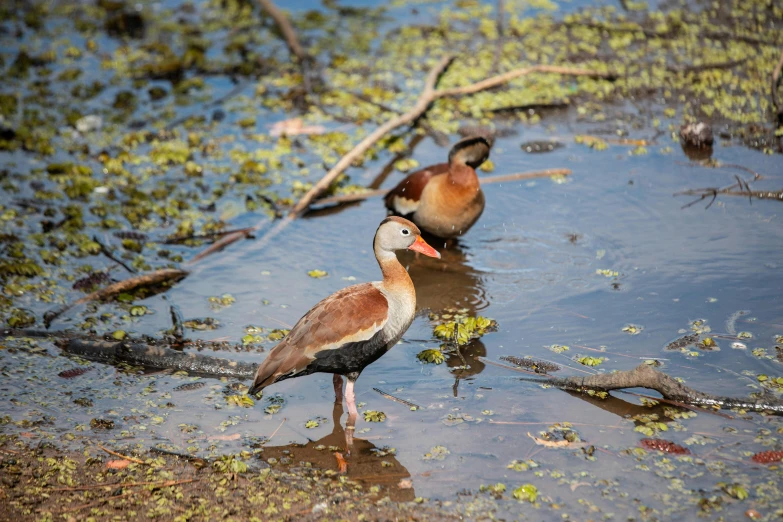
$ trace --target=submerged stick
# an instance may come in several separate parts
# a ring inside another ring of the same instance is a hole
[[[557,176],[565,176],[573,174],[570,169],[547,169],[540,171],[535,171],[493,176],[480,178],[480,184],[485,185],[499,183]],[[375,197],[382,197],[389,193],[390,189],[379,189],[366,191],[354,194],[348,194],[317,199],[310,206],[325,206],[360,201]]]
[[[408,406],[412,410],[417,410],[421,408],[419,406],[409,401],[394,396],[378,388],[373,388],[374,392],[375,391],[385,398],[404,405]]]
[[[225,235],[200,252],[189,261],[188,264],[193,264],[201,259],[226,247],[235,242],[248,237],[256,231],[256,227],[241,229]]]
[[[47,328],[55,319],[75,306],[97,300],[103,300],[121,293],[130,291],[140,287],[160,284],[165,282],[174,281],[181,279],[188,275],[188,272],[180,269],[165,268],[114,283],[104,288],[91,293],[76,300],[49,311],[44,314],[44,321]]]
[[[150,368],[180,370],[198,374],[222,377],[233,377],[241,379],[248,379],[254,377],[257,364],[240,362],[191,352],[186,353],[166,347],[140,342],[103,341],[78,339],[68,339],[58,344],[64,351],[73,354],[89,359],[107,363],[125,362]]]
[[[116,457],[136,463],[144,464],[144,461],[133,457],[129,457],[121,454],[105,447],[100,444],[96,443],[96,446],[102,450]]]

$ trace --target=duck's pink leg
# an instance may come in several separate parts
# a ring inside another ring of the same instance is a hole
[[[349,415],[347,420],[345,433],[346,437],[346,449],[348,454],[350,454],[353,446],[353,432],[354,434],[356,420],[358,416],[358,412],[355,401],[354,386],[354,381],[349,378],[345,390],[345,398],[348,408]]]
[[[335,403],[342,403],[343,399],[343,379],[341,375],[335,374],[333,376],[333,383],[335,395]]]

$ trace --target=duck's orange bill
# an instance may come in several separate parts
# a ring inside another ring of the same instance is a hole
[[[417,236],[416,241],[410,246],[407,248],[410,250],[416,251],[428,256],[440,259],[441,257],[440,253],[427,243],[424,240],[421,236]]]

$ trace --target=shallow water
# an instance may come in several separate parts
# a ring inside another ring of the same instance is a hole
[[[387,486],[393,498],[431,497],[451,502],[460,489],[476,495],[480,485],[503,482],[511,489],[528,482],[573,518],[635,513],[646,505],[664,519],[677,513],[695,514],[700,489],[705,497],[720,491],[722,481],[756,487],[779,480],[779,471],[750,463],[749,454],[779,447],[780,419],[732,413],[733,420],[704,412],[675,424],[660,436],[691,448],[697,461],[626,452],[644,437],[628,417],[651,412],[636,397],[618,394],[605,402],[520,381],[517,374],[483,364],[475,357],[531,356],[565,365],[562,374],[592,371],[571,360],[576,354],[607,357],[598,371],[627,370],[648,359],[661,360],[664,370],[702,391],[739,396],[759,390],[756,374],[782,375],[780,362],[752,355],[755,347],[775,356],[775,336],[783,334],[783,231],[780,202],[721,197],[706,211],[707,201],[682,209],[692,198],[672,195],[686,188],[730,185],[739,170],[706,168],[691,163],[667,134],[640,157],[619,144],[599,153],[574,142],[575,135],[597,133],[599,126],[579,122],[574,111],[562,111],[535,125],[511,125],[519,134],[498,139],[491,154],[496,174],[552,168],[573,169],[563,184],[547,179],[484,186],[488,206],[475,228],[444,249],[442,261],[401,255],[416,284],[419,314],[401,343],[363,373],[357,384],[357,401],[388,416],[383,423],[358,422],[356,455],[349,462],[349,477]],[[272,465],[305,460],[324,466],[336,466],[328,447],[342,441],[330,375],[314,375],[275,384],[253,409],[226,406],[229,383],[207,378],[202,388],[178,392],[174,388],[195,378],[163,373],[140,375],[97,364],[85,375],[66,380],[53,375],[75,365],[67,359],[21,350],[0,352],[3,373],[1,413],[18,424],[3,424],[3,430],[36,440],[50,436],[66,444],[91,431],[90,419],[103,418],[116,422],[106,438],[204,455],[230,453],[255,447],[274,434],[258,458]],[[216,317],[223,327],[211,332],[188,332],[192,338],[239,340],[248,325],[288,328],[318,300],[347,285],[380,277],[371,249],[372,235],[386,211],[375,198],[334,212],[298,220],[267,246],[245,240],[203,263],[197,272],[166,293],[143,301],[155,313],[134,324],[134,333],[156,335],[169,328],[168,304],[177,303],[186,318]],[[422,364],[415,355],[425,348],[438,348],[427,312],[458,307],[496,320],[499,328],[462,349],[468,368],[453,354],[441,365]],[[739,310],[750,311],[737,319],[735,331],[752,333],[745,350],[732,349],[732,340],[717,338],[718,350],[689,355],[664,350],[665,345],[690,329],[691,320],[703,319],[715,333],[728,333],[727,318]],[[765,175],[753,188],[779,190],[783,182],[783,159],[736,145],[717,143],[713,157],[723,163],[743,165]],[[579,448],[553,449],[538,446],[531,437],[557,422],[568,422],[597,451],[590,457]],[[448,152],[426,137],[412,154],[422,166],[443,161]],[[527,154],[519,146],[525,141],[555,139],[566,145],[549,154]],[[369,184],[383,167],[380,159],[353,173],[353,183]],[[229,293],[237,302],[219,311],[211,308],[207,298]],[[521,473],[507,468],[510,461],[533,459],[539,467]],[[375,387],[421,406],[416,412],[373,391]],[[237,227],[253,225],[259,217],[243,213],[231,221]],[[261,361],[264,355],[251,351],[228,355],[246,361]],[[273,396],[283,405],[274,415],[263,412]],[[436,445],[448,448],[442,459],[426,457]],[[723,506],[735,516],[748,507],[738,502]],[[313,268],[327,271],[328,277],[316,280],[307,275]],[[90,398],[93,406],[76,408],[73,399]],[[634,336],[622,330],[630,323],[644,328]],[[394,172],[382,186],[392,187],[403,175]],[[554,344],[571,347],[562,355],[546,348]],[[399,489],[398,481],[410,477],[414,489]],[[511,502],[500,509],[519,514],[520,507]],[[597,270],[618,271],[618,278],[602,276]],[[52,356],[59,352],[51,344],[39,343]],[[74,319],[64,318],[60,327],[72,326]],[[643,128],[637,139],[653,133]],[[36,311],[47,306],[30,303]]]

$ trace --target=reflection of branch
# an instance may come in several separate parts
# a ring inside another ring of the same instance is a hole
[[[569,175],[573,172],[569,169],[548,169],[548,170],[518,173],[480,178],[481,185],[548,177]],[[313,202],[313,205],[321,206],[348,203],[386,195],[390,191],[387,189],[382,189],[378,190],[370,190],[354,194],[348,194],[318,199]]]
[[[746,197],[752,202],[752,198],[775,200],[783,202],[783,190],[779,191],[756,191],[750,190],[745,183],[745,189],[735,190],[738,186],[738,182],[733,185],[722,189],[718,188],[691,189],[676,193],[675,195],[683,195],[700,196],[699,198],[683,206],[683,209],[691,206],[710,197],[713,197],[706,208],[708,209],[714,202],[718,195],[722,195]]]
[[[534,382],[544,382],[566,390],[581,392],[592,390],[610,391],[637,388],[644,388],[657,391],[667,400],[708,407],[718,407],[726,409],[735,408],[757,411],[772,411],[778,413],[783,413],[783,400],[773,396],[765,396],[761,398],[737,398],[717,396],[690,388],[682,384],[672,377],[646,364],[642,364],[629,371],[619,371],[609,374],[599,374],[586,377],[578,377],[574,376],[563,378],[541,375],[549,380],[543,381],[541,379],[523,378]],[[480,358],[484,362],[491,362],[486,359]],[[506,367],[512,370],[518,370],[513,367]]]

